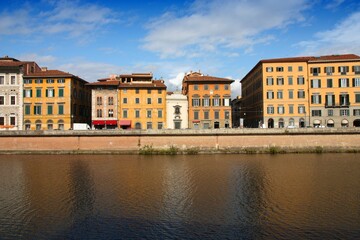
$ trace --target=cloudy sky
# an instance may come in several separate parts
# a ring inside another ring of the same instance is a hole
[[[232,86],[233,96],[240,95],[240,87],[239,80],[261,59],[296,56],[352,53],[360,55],[360,2],[356,0],[289,0],[285,1],[273,0],[159,0],[133,1],[121,0],[117,1],[53,0],[28,1],[12,0],[0,0],[0,54],[24,60],[36,61],[39,65],[72,73],[90,82],[115,74],[138,72],[152,72],[156,78],[165,80],[169,90],[181,89],[180,84],[185,72],[201,70],[204,74],[220,77],[227,77],[237,80]]]

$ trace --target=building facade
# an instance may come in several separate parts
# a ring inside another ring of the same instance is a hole
[[[131,74],[124,74],[118,76],[120,82],[119,89],[119,98],[118,96],[119,104],[118,112],[119,120],[119,127],[125,129],[161,129],[166,128],[166,86],[163,80],[154,80],[152,73],[135,73]]]
[[[24,76],[24,130],[52,130],[52,129],[67,130],[73,128],[73,123],[86,123],[90,124],[91,93],[90,88],[86,86],[87,82],[80,78],[71,74],[57,70],[49,70],[46,68],[42,68],[41,71],[30,73]]]
[[[109,78],[104,79],[100,79],[96,82],[88,84],[91,88],[92,91],[91,108],[92,129],[113,129],[118,128],[118,108],[119,100],[118,102],[119,89],[118,89],[120,82],[116,77],[116,75],[114,75]]]
[[[167,128],[170,129],[187,129],[188,127],[188,103],[187,96],[182,94],[180,93],[182,92],[168,92],[166,98],[166,112]]]
[[[262,60],[241,80],[242,88],[242,109],[244,109],[246,127],[264,127],[268,128],[299,127],[304,127],[308,126],[317,127],[337,127],[360,126],[360,57],[352,54],[336,55],[316,57],[300,57]]]
[[[244,116],[241,110],[241,104],[242,100],[240,96],[236,96],[238,97],[236,98],[231,101],[232,117],[232,126],[233,128],[237,128],[241,127],[241,129],[244,125]]]
[[[199,72],[191,72],[184,76],[182,84],[182,93],[187,96],[189,113],[188,126],[193,129],[228,128],[231,128],[231,108],[230,104],[231,96],[231,84],[234,80],[203,75]]]
[[[0,130],[23,130],[23,75],[36,71],[40,69],[35,62],[26,62],[20,61],[16,59],[6,56],[0,59]]]

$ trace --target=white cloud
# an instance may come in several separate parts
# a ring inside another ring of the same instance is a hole
[[[176,88],[173,90],[177,90],[180,91],[182,88],[182,81],[185,75],[185,73],[183,72],[179,73],[176,76],[169,79],[168,78],[168,82],[174,86]]]
[[[307,8],[306,0],[290,0],[286,1],[270,0],[256,0],[252,1],[242,0],[213,0],[209,1],[196,1],[188,11],[189,15],[178,17],[168,12],[159,18],[151,22],[148,27],[150,33],[145,37],[143,47],[148,50],[159,53],[161,57],[176,57],[198,52],[213,52],[220,48],[235,48],[251,46],[259,42],[268,41],[274,37],[264,32],[276,28],[282,28],[292,23],[304,20],[302,15],[302,11]]]
[[[325,7],[328,9],[334,9],[341,5],[345,0],[332,0],[334,1],[329,1],[329,2]]]
[[[332,29],[320,32],[314,35],[315,40],[311,41],[306,41],[300,42],[297,46],[303,49],[303,54],[306,55],[342,54],[349,53],[360,54],[360,35],[355,33],[360,32],[360,12],[355,12],[347,18],[343,20]]]
[[[15,12],[9,12],[3,11],[0,15],[0,35],[24,34],[28,34],[32,32],[31,25],[32,25],[32,21],[27,8],[22,9],[14,11]]]
[[[34,61],[41,67],[49,67],[53,66],[57,59],[57,58],[51,55],[41,55],[34,53],[28,53],[30,54],[19,55],[21,56],[17,57],[19,60],[24,61]]]
[[[238,96],[241,96],[241,88],[240,79],[233,79],[235,80],[231,85],[231,95],[232,99],[234,99]]]

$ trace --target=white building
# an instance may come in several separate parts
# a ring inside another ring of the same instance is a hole
[[[172,129],[184,129],[188,128],[188,103],[187,96],[182,94],[181,94],[180,90],[179,92],[169,92],[166,97],[167,128]]]

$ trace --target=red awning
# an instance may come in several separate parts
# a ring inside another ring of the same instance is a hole
[[[196,123],[200,123],[200,120],[194,120],[191,122]]]
[[[103,120],[93,120],[92,123],[94,125],[105,125],[105,121]]]
[[[119,122],[120,126],[131,126],[131,120],[120,120]]]
[[[106,125],[117,125],[117,120],[107,120],[105,121]]]

